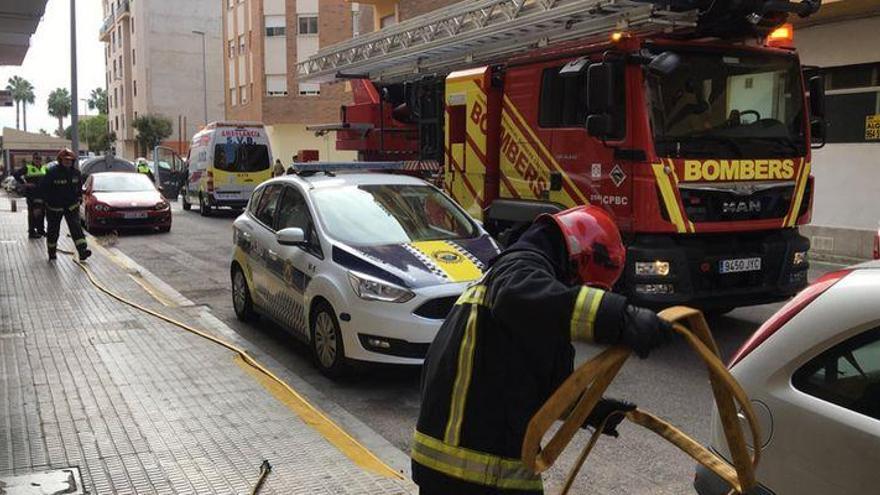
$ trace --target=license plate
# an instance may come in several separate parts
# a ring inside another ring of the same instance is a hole
[[[761,270],[761,259],[759,256],[754,258],[728,259],[719,261],[719,273],[723,274],[756,271]]]
[[[125,212],[122,216],[126,219],[138,219],[147,218],[147,212]]]

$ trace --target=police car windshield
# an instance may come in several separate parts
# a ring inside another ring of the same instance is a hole
[[[93,192],[133,192],[152,191],[156,189],[153,184],[146,175],[135,173],[104,174],[93,175]]]
[[[325,228],[332,237],[353,246],[373,246],[435,240],[446,240],[475,237],[477,231],[472,221],[457,207],[441,193],[432,187],[415,185],[362,185],[319,189],[312,192],[316,208]]]
[[[271,164],[267,145],[247,143],[240,143],[230,140],[223,144],[218,144],[215,146],[214,165],[219,170],[231,172],[256,172],[269,169]]]
[[[762,156],[801,156],[805,155],[804,110],[801,76],[795,57],[747,52],[729,54],[677,51],[679,62],[673,73],[660,76],[647,73],[656,148],[659,156],[710,156],[714,158],[734,158]]]

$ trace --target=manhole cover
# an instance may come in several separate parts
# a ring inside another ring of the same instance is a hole
[[[79,468],[66,468],[55,470],[38,472],[22,475],[0,477],[0,495],[37,495],[84,494]]]

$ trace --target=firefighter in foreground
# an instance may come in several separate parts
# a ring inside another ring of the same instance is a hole
[[[542,477],[531,472],[520,460],[523,438],[531,417],[573,371],[573,340],[631,347],[641,359],[671,338],[672,328],[652,311],[628,305],[625,297],[609,292],[625,265],[625,251],[617,226],[603,210],[594,206],[583,206],[553,215],[541,215],[522,237],[499,256],[484,277],[465,291],[444,323],[429,350],[423,369],[421,408],[412,448],[413,476],[423,495],[450,494],[542,494]],[[635,409],[635,405],[603,398],[587,420],[587,426],[597,427],[610,413]],[[611,417],[603,433],[615,436],[622,414]]]
[[[43,201],[39,194],[38,190],[41,179],[46,173],[47,169],[46,165],[42,164],[42,158],[39,154],[34,153],[31,162],[26,163],[24,167],[15,172],[14,177],[19,183],[23,184],[28,211],[28,234],[31,239],[41,238],[45,234],[45,218]]]
[[[69,149],[64,149],[57,155],[57,164],[49,168],[41,182],[41,195],[46,205],[47,213],[47,244],[49,260],[56,260],[57,243],[59,236],[61,219],[65,219],[71,236],[73,239],[81,261],[85,260],[92,254],[88,247],[80,222],[79,209],[82,193],[82,183],[80,171],[75,167],[76,155]]]

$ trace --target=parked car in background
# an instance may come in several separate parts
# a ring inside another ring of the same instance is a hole
[[[234,223],[234,254],[231,266],[234,309],[240,319],[246,320],[257,314],[270,318],[311,346],[319,370],[332,377],[344,373],[350,360],[420,365],[441,324],[466,286],[481,276],[489,260],[498,254],[498,247],[478,223],[437,188],[417,178],[388,174],[330,174],[307,177],[288,175],[272,179],[257,188],[245,212]]]
[[[823,276],[799,294],[762,325],[731,360],[731,371],[752,400],[761,428],[763,450],[756,474],[761,486],[754,494],[845,495],[876,493],[880,484],[880,387],[880,262],[874,261]],[[700,495],[719,495],[728,493],[729,487],[700,465],[695,480],[695,487]],[[722,428],[716,413],[712,426],[712,449],[729,459]]]
[[[81,162],[80,169],[84,181],[92,174],[104,172],[136,172],[136,167],[133,162],[117,157],[105,156],[101,156],[87,159]]]
[[[8,193],[18,193],[19,187],[19,183],[14,177],[10,176],[3,179],[2,188]]]
[[[83,200],[81,206],[81,217],[86,229],[93,233],[110,230],[133,229],[155,229],[165,233],[171,230],[172,218],[170,205],[146,175],[129,172],[104,172],[92,174],[86,179],[83,188]]]
[[[217,207],[245,208],[255,187],[272,176],[272,157],[267,133],[262,123],[246,122],[213,122],[193,137],[188,160],[188,178],[182,201],[183,210],[189,210],[193,204],[198,204],[202,215],[207,217]]]

